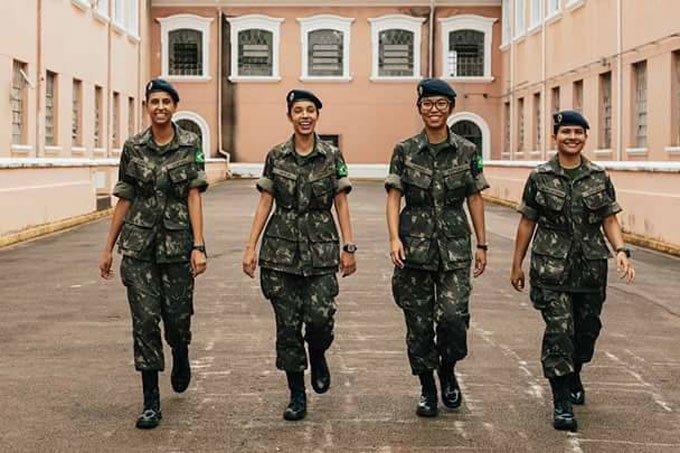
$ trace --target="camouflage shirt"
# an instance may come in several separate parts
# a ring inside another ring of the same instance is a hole
[[[405,249],[407,267],[426,270],[450,270],[469,267],[471,260],[470,226],[462,204],[466,198],[489,187],[482,172],[483,164],[474,144],[449,131],[448,146],[431,146],[423,130],[421,133],[396,145],[392,156],[389,173],[385,182],[386,190],[397,189],[405,196],[405,205],[400,215],[399,234]]]
[[[549,161],[538,166],[530,175],[525,187],[521,203],[518,209],[526,218],[537,222],[537,229],[533,240],[530,273],[531,285],[563,291],[588,292],[600,291],[606,283],[607,259],[610,255],[601,230],[603,219],[622,210],[616,200],[614,187],[604,169],[583,157],[580,171],[570,178],[561,167],[557,155]]]
[[[131,201],[131,205],[125,219],[118,243],[120,253],[142,260],[163,263],[188,261],[192,250],[193,238],[189,216],[187,199],[190,188],[198,188],[202,191],[206,191],[208,184],[204,169],[204,157],[196,135],[175,125],[175,136],[169,144],[162,146],[156,144],[149,129],[128,139],[125,143],[121,156],[119,168],[119,179],[113,191],[114,195]]]
[[[263,237],[259,257],[260,267],[301,275],[317,275],[337,272],[339,262],[339,235],[331,211],[336,193],[352,191],[345,162],[339,150],[328,143],[322,141],[316,136],[314,149],[308,156],[300,156],[295,151],[293,138],[273,148],[267,155],[263,175],[257,182],[258,190],[271,193],[275,200],[275,210],[268,222]]]

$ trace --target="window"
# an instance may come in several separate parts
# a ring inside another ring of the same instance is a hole
[[[173,114],[173,119],[177,125],[184,129],[194,132],[200,137],[200,145],[201,146],[205,157],[207,158],[211,155],[210,134],[210,127],[203,117],[191,111],[180,111]]]
[[[320,78],[342,80],[351,80],[349,69],[350,30],[353,19],[330,15],[319,15],[311,17],[300,19],[302,38],[302,80]]]
[[[12,115],[12,144],[18,145],[27,143],[28,139],[27,134],[27,98],[28,94],[27,89],[27,64],[14,59],[13,64],[12,84],[10,100]]]
[[[335,147],[339,149],[339,135],[335,134],[320,134],[319,137],[321,140],[327,142],[331,144]]]
[[[82,147],[82,104],[81,106],[82,98],[82,83],[79,79],[74,79],[72,89],[72,131],[71,138],[73,147]]]
[[[546,0],[547,2],[546,18],[551,18],[557,15],[558,15],[560,8],[560,0]]]
[[[199,125],[194,121],[190,119],[180,119],[175,122],[179,127],[187,131],[195,133],[199,137],[198,146],[202,148],[202,144],[203,136],[202,131]]]
[[[542,117],[541,100],[541,96],[540,92],[534,94],[533,98],[534,102],[534,143],[533,150],[540,150],[542,147]]]
[[[583,113],[583,79],[573,82],[573,110],[578,111],[576,112]]]
[[[491,72],[491,54],[492,26],[496,19],[471,15],[458,15],[447,18],[440,19],[442,35],[444,40],[442,59],[444,63],[442,78],[453,78],[459,81],[486,82],[494,81]]]
[[[672,76],[673,90],[672,103],[674,103],[672,115],[673,116],[672,131],[672,143],[677,146],[680,145],[680,51],[673,52],[673,78]]]
[[[517,106],[517,112],[518,124],[517,122],[518,131],[517,152],[522,153],[525,148],[525,131],[524,102],[524,98],[519,98]]]
[[[542,5],[544,0],[531,0],[531,6],[530,25],[531,29],[539,27],[541,23],[542,17]]]
[[[421,33],[422,25],[425,19],[402,15],[389,15],[374,19],[368,19],[371,24],[372,48],[372,79],[389,78],[415,78],[420,76],[421,44]]]
[[[135,101],[134,97],[129,97],[128,100],[128,137],[132,137],[135,133],[135,115],[136,117],[135,108]]]
[[[108,19],[109,15],[109,0],[93,0],[93,3],[94,11],[99,14],[100,17]]]
[[[279,80],[279,57],[280,25],[284,19],[270,17],[262,15],[248,15],[226,19],[230,23],[231,51],[232,56],[231,63],[231,75],[229,79],[234,81],[240,78],[266,79]]]
[[[117,92],[113,92],[112,123],[112,146],[114,149],[118,149],[121,147],[120,140],[120,94]]]
[[[551,89],[551,115],[560,111],[560,88],[561,87],[557,86]]]
[[[47,70],[46,78],[45,121],[45,145],[50,146],[56,146],[57,142],[57,136],[58,124],[57,117],[58,113],[57,92],[57,74]]]
[[[209,54],[210,24],[214,18],[206,18],[188,14],[182,14],[158,19],[161,26],[161,51],[162,55],[161,64],[162,77],[173,79],[191,79],[206,80],[210,79],[209,66]]]
[[[125,24],[124,17],[124,2],[127,0],[113,0],[113,22],[118,28],[122,30],[124,22]]]
[[[95,86],[94,107],[94,148],[102,148],[102,127],[103,125],[102,119],[103,104],[102,106],[103,98],[103,89],[99,86]]]
[[[510,102],[504,102],[504,141],[503,154],[510,154],[511,134],[511,117]]]
[[[634,94],[633,92],[634,104],[633,127],[635,148],[647,148],[647,65],[646,61],[642,61],[633,65]]]
[[[502,46],[509,44],[511,36],[511,17],[510,0],[502,0]]]
[[[514,37],[518,38],[524,35],[526,30],[525,25],[525,9],[524,0],[515,0],[515,30]]]
[[[129,34],[137,39],[139,36],[139,28],[138,24],[139,20],[139,9],[138,0],[127,0],[127,20],[126,27]]]
[[[612,143],[612,73],[610,71],[599,75],[600,97],[599,101],[600,107],[600,121],[599,128],[600,136],[599,149],[611,149]]]
[[[475,144],[477,152],[480,156],[483,155],[483,136],[480,127],[472,121],[466,120],[456,121],[451,127],[450,130],[454,133],[466,139]]]

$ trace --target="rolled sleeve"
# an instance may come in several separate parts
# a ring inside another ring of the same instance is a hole
[[[265,192],[269,193],[273,195],[274,193],[274,184],[273,180],[266,176],[261,176],[256,183],[256,187],[259,192]]]
[[[523,191],[522,199],[517,209],[523,216],[532,221],[537,221],[540,216],[539,208],[535,201],[536,189],[533,174],[529,176]]]
[[[616,194],[615,189],[611,180],[608,175],[607,178],[606,189],[612,201],[606,208],[604,213],[604,217],[608,217],[608,216],[617,214],[623,210],[616,199]]]
[[[396,174],[391,173],[387,175],[384,184],[385,188],[388,193],[391,189],[395,189],[403,193],[404,191],[403,185],[401,181],[401,177]]]
[[[342,177],[338,179],[338,187],[336,193],[336,194],[339,193],[344,192],[348,194],[351,192],[352,188],[352,184],[349,178],[350,177]]]
[[[129,200],[133,200],[135,197],[135,187],[131,184],[125,181],[120,180],[115,184],[112,194],[117,197]]]
[[[136,193],[136,186],[135,181],[129,174],[128,176],[127,168],[129,164],[129,149],[127,143],[126,143],[121,154],[118,171],[118,180],[113,189],[112,194],[119,198],[130,200],[134,200]]]
[[[207,178],[206,172],[202,170],[198,170],[198,176],[190,181],[190,188],[198,188],[200,192],[205,192],[209,185]]]
[[[529,206],[522,200],[516,209],[519,212],[528,219],[533,221],[537,221],[539,217],[539,211]]]
[[[468,195],[472,195],[480,192],[490,187],[483,173],[478,173],[473,179],[472,183],[468,187]]]

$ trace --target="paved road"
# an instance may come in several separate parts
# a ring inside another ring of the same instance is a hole
[[[507,280],[516,213],[493,205],[488,210],[491,251],[488,272],[476,282],[473,294],[469,357],[458,367],[465,396],[465,407],[432,420],[418,419],[413,412],[420,387],[410,374],[405,352],[403,317],[390,297],[390,267],[386,253],[383,188],[378,183],[358,182],[350,202],[359,250],[359,274],[341,282],[336,341],[329,356],[334,386],[327,395],[310,395],[308,419],[296,424],[280,418],[287,399],[284,375],[274,369],[274,322],[271,308],[262,298],[257,284],[240,273],[241,253],[257,198],[252,181],[235,181],[215,186],[205,197],[208,245],[211,256],[208,272],[198,282],[192,356],[195,380],[183,396],[171,393],[168,371],[162,375],[163,419],[161,427],[148,433],[133,428],[141,400],[140,381],[132,366],[129,312],[120,281],[100,282],[95,265],[108,228],[108,219],[0,252],[0,451],[275,451],[400,452],[476,450],[481,451],[629,451],[660,452],[680,451],[680,260],[641,250],[635,254],[640,279],[633,287],[612,283],[604,316],[605,327],[593,364],[584,370],[589,404],[577,410],[580,430],[577,434],[556,433],[549,424],[551,408],[548,384],[542,377],[538,358],[543,323],[525,294],[514,293]]]

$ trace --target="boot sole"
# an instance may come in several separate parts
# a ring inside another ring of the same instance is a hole
[[[304,419],[306,415],[306,413],[304,413],[301,415],[287,415],[287,413],[284,413],[283,418],[288,421],[298,421]]]
[[[577,422],[575,421],[572,423],[554,423],[553,425],[556,430],[564,431],[577,432],[578,427],[577,426]]]

